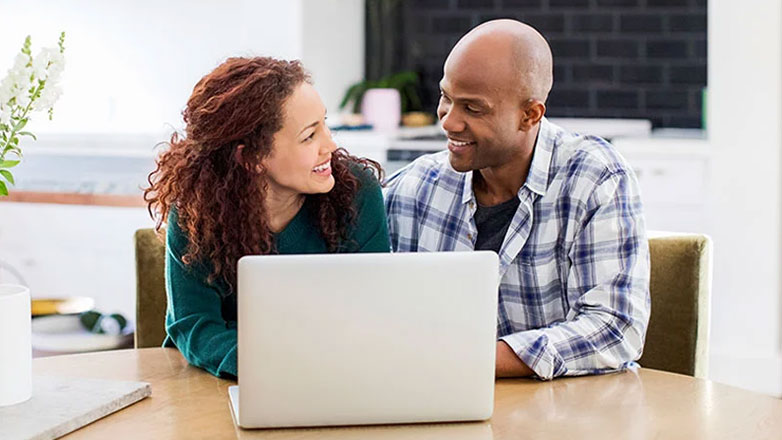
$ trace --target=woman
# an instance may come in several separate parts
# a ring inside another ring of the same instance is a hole
[[[300,62],[261,58],[230,58],[197,83],[183,113],[186,126],[184,138],[174,134],[169,143],[170,148],[159,157],[156,170],[151,173],[145,198],[159,231],[166,218],[166,281],[168,297],[165,346],[175,345],[190,363],[221,377],[237,376],[236,285],[237,260],[247,254],[291,254],[337,252],[388,252],[390,247],[380,186],[381,168],[376,162],[352,157],[335,145],[325,121],[325,109]]]

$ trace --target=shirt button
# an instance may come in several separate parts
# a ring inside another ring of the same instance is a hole
[[[474,207],[474,202],[470,201],[469,203],[469,207],[472,208]]]
[[[472,241],[473,239],[473,235],[472,233],[468,233],[467,236],[468,239]]]

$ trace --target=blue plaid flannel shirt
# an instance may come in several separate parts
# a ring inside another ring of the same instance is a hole
[[[544,119],[541,123],[527,180],[517,193],[520,202],[499,252],[501,281],[499,286],[498,337],[509,345],[524,363],[541,379],[611,372],[632,366],[641,354],[650,313],[648,245],[637,179],[628,164],[609,143],[598,137],[572,134]],[[395,252],[473,251],[477,232],[473,217],[477,204],[472,188],[472,173],[459,173],[450,167],[447,151],[421,157],[392,175],[386,182],[385,197],[392,247]]]

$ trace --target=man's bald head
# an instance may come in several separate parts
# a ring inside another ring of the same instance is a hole
[[[459,40],[447,58],[444,68],[446,72],[450,69],[462,70],[467,69],[490,69],[490,74],[480,75],[490,88],[507,89],[520,92],[522,100],[533,99],[545,102],[553,83],[553,62],[549,45],[540,33],[530,26],[515,20],[507,19],[500,19],[486,22],[474,28]]]

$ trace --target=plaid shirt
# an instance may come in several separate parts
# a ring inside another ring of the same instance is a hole
[[[499,252],[501,281],[499,288],[498,335],[540,379],[548,379],[565,375],[597,374],[625,369],[640,357],[650,312],[648,246],[637,179],[629,166],[611,145],[598,137],[571,134],[544,119],[541,123],[528,176],[517,195],[520,202]],[[472,188],[472,173],[459,173],[452,169],[446,151],[419,158],[390,177],[386,183],[385,198],[392,248],[396,252],[473,251],[477,233],[474,218],[477,203]]]

